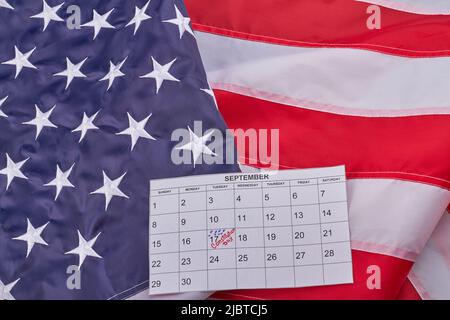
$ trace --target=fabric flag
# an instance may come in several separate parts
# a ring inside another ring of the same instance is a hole
[[[447,211],[442,218],[421,254],[419,256],[408,276],[408,281],[410,285],[405,283],[404,287],[412,286],[411,294],[405,295],[406,288],[403,288],[400,298],[405,299],[412,299],[415,291],[418,296],[423,299],[444,300],[450,300],[450,213]]]
[[[394,299],[408,286],[407,277],[450,202],[450,81],[450,38],[449,19],[444,1],[428,2],[430,11],[442,10],[443,15],[408,12],[351,0],[281,1],[261,0],[256,3],[243,0],[224,0],[211,5],[205,0],[186,0],[203,61],[221,112],[230,128],[280,129],[279,169],[300,168],[345,164],[348,176],[348,193],[354,276],[354,284],[320,287],[274,290],[240,290],[216,293],[215,298],[260,299]],[[240,160],[248,165],[264,167],[264,161],[255,162],[248,154],[240,154]],[[409,1],[411,5],[420,3],[425,8],[425,1]]]
[[[149,179],[198,174],[237,171],[236,165],[203,165],[195,162],[176,165],[171,161],[171,151],[178,142],[171,141],[172,131],[181,128],[193,128],[195,121],[202,121],[203,130],[214,129],[224,132],[226,128],[212,97],[206,90],[208,85],[196,43],[183,2],[176,0],[138,0],[134,1],[106,0],[77,1],[71,0],[0,0],[0,299],[123,299],[148,290]],[[204,146],[196,145],[197,141],[187,153],[204,150]],[[204,145],[212,143],[206,138],[201,140]]]

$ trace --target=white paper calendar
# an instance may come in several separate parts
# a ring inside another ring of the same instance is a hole
[[[337,284],[353,282],[345,175],[345,166],[337,167],[240,174],[216,174],[156,180],[150,181],[150,285],[149,294],[260,288],[287,288]]]

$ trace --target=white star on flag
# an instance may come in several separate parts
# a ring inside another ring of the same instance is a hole
[[[138,122],[128,113],[127,112],[128,117],[129,127],[126,129],[118,133],[115,134],[120,135],[129,135],[131,138],[131,151],[132,151],[137,142],[139,138],[143,138],[153,140],[157,140],[152,136],[146,131],[145,132],[145,127],[148,121],[152,114],[151,114],[144,119]]]
[[[91,192],[91,194],[103,194],[105,197],[105,211],[107,211],[110,202],[114,196],[123,197],[128,199],[130,198],[119,189],[119,185],[126,174],[126,172],[121,176],[118,178],[114,180],[112,180],[108,177],[104,171],[103,172],[103,186],[95,191]]]
[[[155,79],[156,83],[156,94],[158,94],[159,90],[161,87],[164,81],[174,81],[178,82],[181,81],[172,76],[169,72],[169,70],[173,64],[176,60],[176,58],[167,64],[163,65],[159,64],[153,57],[151,57],[153,66],[153,71],[145,75],[139,77],[142,78],[151,78]]]
[[[143,8],[138,8],[136,5],[135,10],[135,16],[130,20],[126,26],[127,27],[134,24],[135,26],[134,30],[134,34],[135,36],[142,22],[148,19],[151,19],[151,16],[150,16],[145,13],[150,3],[150,1],[148,1],[144,6]]]
[[[13,10],[15,9],[5,0],[0,0],[0,8],[5,8]]]
[[[19,281],[21,279],[17,279],[17,280],[13,282],[6,285],[0,280],[0,301],[3,300],[15,300],[15,299],[10,292]]]
[[[56,178],[43,186],[55,186],[56,188],[56,193],[54,201],[55,200],[56,201],[63,187],[70,187],[74,188],[74,186],[68,179],[69,176],[74,166],[74,163],[68,170],[64,172],[60,169],[59,165],[57,165],[56,172]]]
[[[41,132],[44,127],[48,127],[57,128],[57,126],[50,121],[49,118],[51,115],[56,106],[56,105],[46,112],[42,112],[36,104],[35,107],[35,118],[27,122],[22,123],[28,125],[32,125],[36,126],[36,135],[35,139],[37,140]]]
[[[110,89],[115,79],[116,78],[121,77],[126,75],[120,71],[122,70],[120,70],[123,66],[127,59],[126,57],[125,59],[120,62],[117,66],[111,61],[110,62],[110,69],[108,73],[101,79],[98,81],[103,81],[108,80],[109,82],[108,86],[107,91]]]
[[[86,241],[84,237],[81,234],[79,230],[77,230],[78,234],[79,242],[79,246],[74,249],[65,253],[66,254],[74,254],[79,256],[79,261],[78,270],[80,270],[87,256],[98,258],[103,258],[92,248],[97,240],[101,233],[97,234],[97,236],[92,239],[88,241]]]
[[[213,133],[215,131],[212,131],[205,135],[201,137],[197,136],[191,129],[192,128],[188,127],[190,134],[190,142],[182,146],[176,148],[176,149],[181,150],[189,150],[192,152],[194,163],[194,167],[201,154],[211,155],[215,156],[218,155],[214,153],[206,144],[209,139]]]
[[[75,77],[76,78],[84,78],[87,76],[80,71],[81,68],[88,58],[86,58],[82,61],[77,64],[73,64],[70,59],[66,56],[66,69],[61,72],[54,74],[54,76],[63,76],[67,77],[67,81],[65,89],[67,89]]]
[[[81,123],[78,127],[71,131],[74,132],[81,132],[79,143],[83,140],[88,130],[94,130],[99,129],[93,122],[97,116],[100,111],[100,110],[93,115],[89,117],[84,112],[83,114],[83,118]]]
[[[51,21],[59,21],[57,22],[65,21],[62,18],[57,15],[57,11],[64,5],[64,2],[56,6],[52,7],[47,4],[45,0],[43,0],[43,9],[40,13],[30,17],[33,18],[40,18],[44,20],[44,24],[43,31],[45,31]]]
[[[30,159],[28,158],[26,159],[17,163],[16,163],[12,160],[11,159],[7,153],[6,152],[7,163],[6,167],[1,170],[0,169],[0,174],[6,175],[7,179],[7,184],[6,189],[7,191],[9,187],[14,178],[28,179],[20,170],[25,163]]]
[[[209,85],[209,88],[205,89],[201,89],[202,91],[206,93],[212,97],[216,106],[217,109],[218,107],[218,106],[216,98],[213,91]]]
[[[8,96],[6,96],[6,97],[0,100],[0,109],[1,108],[4,103],[8,98]],[[1,109],[0,110],[0,117],[8,117]]]
[[[13,239],[14,240],[19,240],[27,242],[27,252],[26,257],[28,257],[32,250],[35,244],[39,244],[43,245],[48,246],[48,244],[41,236],[42,233],[49,223],[49,222],[37,228],[34,227],[31,223],[29,219],[27,217],[27,229],[26,233]]]
[[[36,47],[24,54],[15,46],[15,58],[8,61],[2,62],[2,64],[9,65],[14,65],[16,68],[16,72],[15,77],[16,79],[24,67],[25,68],[38,69],[28,60],[33,52],[35,51]]]
[[[194,34],[190,26],[190,18],[186,17],[184,17],[176,5],[175,4],[176,18],[168,20],[162,21],[164,22],[173,24],[177,26],[178,26],[180,36],[180,40],[182,38],[185,32],[186,31],[192,35],[193,36],[195,35]]]
[[[94,29],[94,35],[93,40],[96,40],[95,39],[103,27],[104,28],[115,29],[115,27],[110,24],[107,20],[112,12],[113,12],[114,8],[108,12],[102,15],[100,15],[94,8],[93,13],[93,19],[90,21],[82,25],[82,27],[93,27]]]

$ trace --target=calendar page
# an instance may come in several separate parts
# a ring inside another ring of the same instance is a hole
[[[346,190],[345,166],[337,167],[240,174],[216,174],[156,180],[150,181],[150,285],[149,294],[260,288],[288,288],[349,283],[353,282]]]

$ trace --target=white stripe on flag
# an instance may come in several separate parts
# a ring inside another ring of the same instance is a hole
[[[423,299],[427,299],[450,300],[450,214],[446,212],[423,251],[417,260],[409,276],[412,283]]]
[[[437,15],[443,15],[450,14],[450,0],[356,0],[356,1],[379,5],[390,8],[402,11],[420,14]]]
[[[414,261],[420,253],[436,227],[445,209],[450,201],[450,191],[437,187],[425,184],[399,180],[383,179],[350,179],[348,184],[349,218],[352,243],[352,248],[393,256]]]
[[[450,57],[426,58],[409,58],[387,55],[363,50],[342,48],[307,48],[284,46],[225,37],[201,32],[196,32],[198,43],[207,73],[212,86],[217,89],[222,89],[275,102],[317,110],[350,115],[375,116],[403,116],[426,114],[450,114],[450,83],[447,79],[450,72]]]

